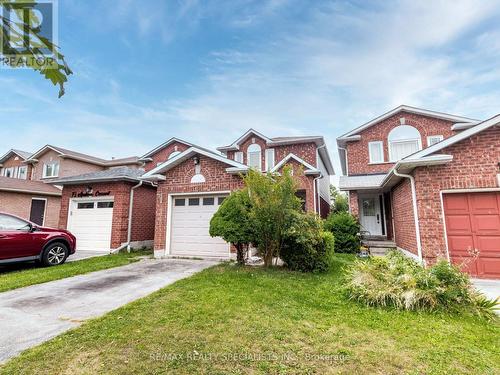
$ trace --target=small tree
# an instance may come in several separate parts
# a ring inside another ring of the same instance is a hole
[[[331,207],[333,212],[335,213],[344,212],[348,212],[349,210],[349,205],[347,195],[339,191],[334,185],[330,185]]]
[[[234,192],[227,198],[224,201],[210,221],[210,225],[209,232],[212,237],[221,237],[226,241],[234,245],[237,251],[237,260],[238,264],[244,265],[245,261],[244,256],[244,249],[249,243],[253,242],[253,231],[249,214],[250,212],[250,202],[247,189]]]
[[[245,184],[248,191],[251,205],[250,216],[255,235],[255,241],[264,259],[264,263],[266,267],[271,266],[274,255],[278,258],[284,235],[291,212],[300,210],[301,206],[301,201],[295,194],[297,189],[296,184],[292,176],[291,168],[287,166],[283,169],[281,174],[263,174],[251,169],[244,179]]]

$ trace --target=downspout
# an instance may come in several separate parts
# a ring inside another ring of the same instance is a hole
[[[132,219],[133,207],[134,197],[134,193],[135,189],[139,188],[143,183],[142,179],[138,184],[132,187],[131,190],[129,201],[129,215],[128,219],[127,238],[127,242],[119,247],[110,251],[111,254],[115,254],[122,250],[122,249],[127,248],[127,252],[129,252],[130,254],[131,248],[130,244],[131,242],[131,237]]]
[[[129,207],[128,228],[127,235],[127,252],[129,252],[130,254],[131,246],[130,247],[131,240],[132,218],[133,211],[134,195],[134,190],[142,186],[143,182],[142,179],[139,183],[131,188],[130,198]]]
[[[320,175],[313,180],[313,186],[314,208],[314,212],[320,215],[321,212],[320,211],[319,189],[317,187],[317,181],[323,177],[322,173],[320,171]],[[317,204],[316,202],[317,199]],[[317,209],[318,207],[318,211]]]
[[[413,176],[411,175],[399,173],[395,167],[393,172],[396,176],[409,179],[411,184],[412,196],[412,202],[414,214],[415,227],[416,233],[417,248],[418,256],[420,263],[423,263],[422,250],[421,244],[420,231],[418,213],[417,198],[416,193],[415,180]]]
[[[346,174],[344,175],[348,176],[349,175],[348,166],[348,156],[347,149],[342,147],[338,146],[338,149],[343,150],[345,154],[345,158]]]

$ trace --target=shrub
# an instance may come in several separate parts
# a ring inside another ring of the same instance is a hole
[[[391,306],[404,310],[419,310],[428,311],[441,310],[455,312],[461,311],[496,319],[495,308],[496,301],[489,301],[472,287],[469,277],[455,266],[449,264],[445,261],[441,261],[431,267],[425,268],[398,251],[392,250],[384,257],[377,257],[366,260],[357,260],[347,270],[347,283],[346,288],[350,298],[358,301],[369,306]]]
[[[325,229],[333,233],[335,240],[335,251],[339,253],[357,253],[360,248],[360,239],[359,235],[360,229],[360,225],[354,216],[346,212],[340,212],[329,215],[325,222]]]
[[[333,235],[329,232],[323,231],[321,222],[314,214],[306,214],[295,212],[290,217],[290,221],[285,232],[280,253],[281,257],[287,268],[294,270],[305,272],[322,272],[326,271],[330,268],[331,260],[334,250],[334,240]]]

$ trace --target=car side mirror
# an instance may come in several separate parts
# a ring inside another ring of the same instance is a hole
[[[38,228],[34,225],[30,223],[27,225],[29,225],[29,229],[28,227],[29,232],[31,232],[31,233],[36,231]]]

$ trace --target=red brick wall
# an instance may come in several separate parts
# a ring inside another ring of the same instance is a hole
[[[321,218],[326,219],[328,216],[329,215],[331,206],[330,207],[330,202],[328,202],[321,197],[320,198],[320,212]]]
[[[400,125],[400,118],[405,117],[405,124],[415,127],[420,133],[422,140],[422,147],[427,148],[427,137],[433,135],[442,135],[447,138],[455,134],[451,129],[453,122],[405,112],[400,112],[361,132],[361,140],[354,142],[348,142],[346,147],[348,151],[348,175],[378,173],[387,173],[392,167],[394,163],[373,164],[369,165],[369,158],[368,143],[374,141],[384,141],[384,159],[387,163],[389,159],[388,143],[387,138],[390,131],[394,128]]]
[[[154,239],[155,226],[154,226],[156,215],[156,188],[148,186],[142,186],[144,187],[137,188],[134,193],[134,201],[132,225],[131,240],[134,241],[148,241]]]
[[[173,142],[166,147],[160,150],[151,156],[152,161],[145,164],[144,168],[146,172],[151,170],[155,168],[158,164],[166,161],[172,152],[178,151],[182,152],[189,148],[190,146],[177,142]]]
[[[413,206],[412,201],[411,185],[409,179],[404,179],[392,189],[392,214],[394,221],[395,232],[394,235],[396,244],[398,247],[413,253],[417,255],[418,254]]]
[[[114,198],[113,218],[112,227],[111,248],[116,248],[127,241],[127,235],[130,195],[131,188],[134,184],[125,182],[115,182],[113,183],[103,183],[76,185],[68,185],[63,188],[63,194],[61,202],[61,207],[59,219],[59,226],[62,228],[67,228],[67,224],[69,203],[73,193],[78,193],[85,190],[87,186],[91,186],[94,192],[98,191],[105,192],[110,191],[110,196]],[[138,198],[134,203],[135,210],[140,216],[137,220],[144,219],[139,228],[136,227],[136,233],[132,232],[132,241],[149,240],[153,240],[154,224],[154,215],[146,212],[153,206],[151,201],[154,201],[154,194],[148,191],[154,188],[142,187],[136,190]],[[137,232],[142,229],[146,231],[143,237]],[[145,204],[146,208],[139,207]]]
[[[350,191],[348,192],[349,196],[349,199],[350,213],[354,216],[359,220],[359,208],[358,195],[357,191]]]
[[[500,128],[493,128],[479,134],[440,151],[439,154],[448,154],[453,156],[453,161],[447,165],[417,168],[414,173],[416,182],[418,207],[421,231],[422,252],[427,261],[432,263],[437,256],[446,257],[446,246],[440,196],[440,190],[488,188],[498,188],[497,175],[499,171],[498,163],[500,162]]]
[[[0,191],[0,211],[11,213],[27,220],[30,220],[31,204],[32,198],[46,198],[47,200],[44,226],[56,228],[58,227],[59,217],[59,213],[61,202],[61,197],[51,196],[46,196],[42,195]]]
[[[236,190],[243,187],[243,180],[237,175],[228,174],[225,170],[229,166],[223,163],[204,156],[200,155],[201,174],[205,177],[206,182],[193,184],[190,182],[195,173],[195,167],[191,158],[177,166],[167,172],[165,181],[160,181],[158,185],[156,201],[155,243],[155,250],[165,250],[166,244],[167,209],[168,201],[168,195],[174,193],[203,192],[230,191]]]

